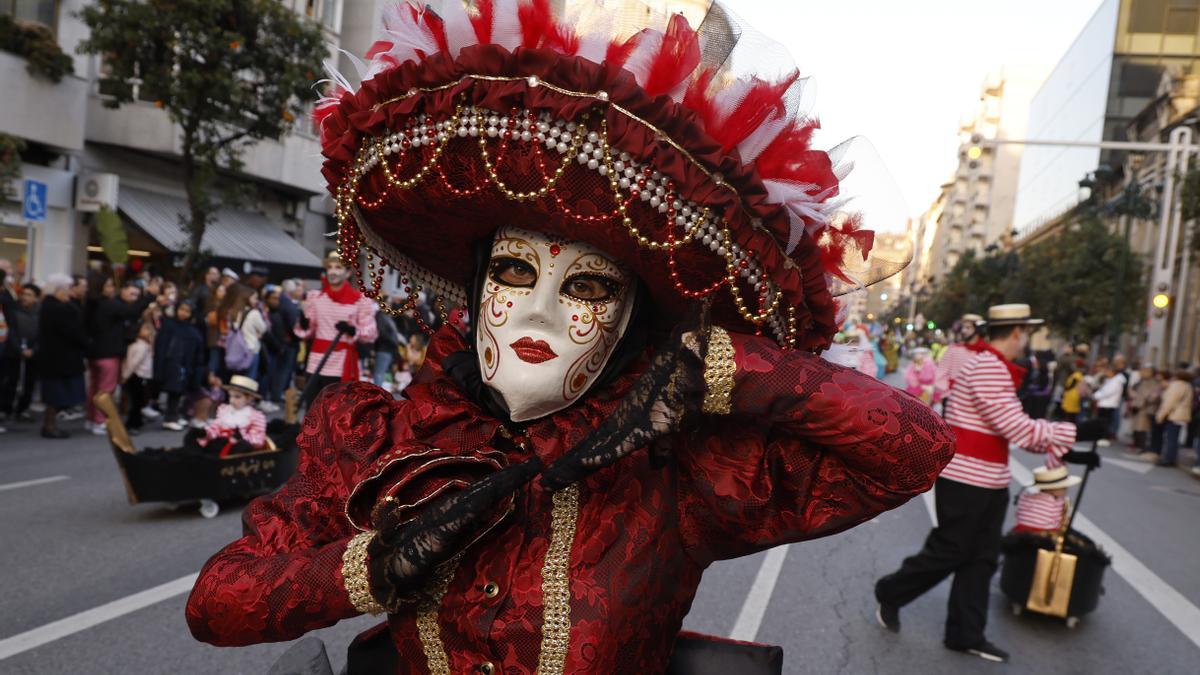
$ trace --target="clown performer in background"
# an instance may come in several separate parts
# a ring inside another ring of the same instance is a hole
[[[304,420],[299,471],[279,492],[254,500],[244,513],[244,535],[208,560],[187,603],[187,621],[196,638],[220,646],[289,640],[362,613],[386,614],[386,622],[358,637],[349,654],[349,672],[506,674],[703,672],[709,641],[679,633],[703,572],[712,562],[841,532],[927,491],[953,453],[953,439],[940,417],[904,392],[820,358],[838,326],[835,281],[843,260],[865,260],[858,220],[834,214],[843,169],[809,143],[815,122],[797,108],[805,81],[770,67],[759,78],[731,67],[766,59],[771,49],[718,3],[698,23],[608,1],[591,16],[562,18],[542,0],[482,2],[472,10],[450,1],[443,16],[403,3],[383,17],[387,35],[371,49],[360,88],[334,92],[317,107],[329,187],[337,205],[340,250],[369,298],[382,298],[387,269],[396,269],[411,298],[424,289],[442,316],[465,310],[472,323],[464,336],[449,321],[431,338],[425,364],[400,401],[368,382],[327,387]],[[780,671],[765,647],[741,643],[747,673]],[[641,30],[596,32],[638,20]]]

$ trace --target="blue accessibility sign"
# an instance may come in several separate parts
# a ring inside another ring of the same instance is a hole
[[[26,178],[24,182],[23,199],[23,216],[27,221],[42,222],[46,221],[47,203],[47,183]]]

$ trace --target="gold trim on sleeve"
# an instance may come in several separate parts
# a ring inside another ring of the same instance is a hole
[[[731,340],[726,330],[718,326],[713,326],[710,336],[708,352],[705,359],[704,377],[706,388],[702,411],[707,414],[729,414],[731,410],[731,402],[734,383],[734,375],[736,371],[735,352]]]
[[[375,534],[372,530],[355,535],[348,544],[343,554],[343,561],[342,572],[345,587],[351,603],[355,609],[365,614],[379,614],[384,612],[385,608],[375,601],[370,592],[367,562],[367,547]]]

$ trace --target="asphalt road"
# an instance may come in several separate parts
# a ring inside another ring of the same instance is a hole
[[[1200,504],[1200,483],[1183,472],[1118,461],[1092,474],[1082,512],[1176,596],[1137,576],[1131,581],[1110,568],[1099,609],[1073,630],[1052,619],[1012,615],[998,588],[994,588],[988,637],[1014,654],[1011,664],[1001,667],[945,650],[940,640],[949,583],[943,583],[902,611],[903,630],[898,636],[881,630],[874,622],[873,581],[919,547],[931,524],[921,498],[836,537],[788,546],[767,563],[780,563],[777,578],[762,569],[767,553],[718,564],[709,569],[684,627],[722,635],[755,626],[754,639],[784,646],[787,673],[952,673],[996,671],[1011,673],[1193,673],[1200,667],[1200,648],[1166,617],[1189,618],[1200,603],[1200,542],[1195,523]],[[0,598],[0,642],[28,631],[43,638],[63,618],[68,630],[115,602],[195,573],[211,553],[240,534],[239,507],[229,505],[213,520],[202,519],[193,508],[129,504],[105,439],[81,434],[62,442],[44,441],[19,424],[0,437]],[[178,594],[0,660],[0,673],[163,673],[264,674],[287,644],[221,650],[193,641],[182,616],[186,594]],[[328,643],[336,668],[351,637],[374,621],[362,617],[316,633]],[[748,594],[764,599],[760,621],[745,619]],[[164,443],[170,435],[150,432],[137,439],[144,447]],[[68,478],[22,487],[22,482],[59,476]],[[773,592],[751,591],[775,577]],[[1039,458],[1021,453],[1024,466],[1036,466]],[[1122,460],[1120,451],[1111,447],[1102,454]]]

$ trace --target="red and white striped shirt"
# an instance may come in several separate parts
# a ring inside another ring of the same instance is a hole
[[[338,303],[322,291],[313,290],[308,293],[304,312],[310,324],[306,330],[298,321],[293,332],[301,339],[313,339],[331,343],[337,336],[336,324],[343,321],[348,322],[356,328],[356,337],[342,337],[343,345],[355,343],[373,343],[377,337],[377,324],[374,317],[378,307],[364,296],[352,304]],[[343,348],[334,351],[319,374],[324,376],[341,377],[344,372],[346,355],[350,352]],[[313,373],[330,347],[319,349],[314,347],[309,353],[305,371]]]
[[[941,477],[979,487],[1000,489],[1007,487],[1011,479],[1008,461],[1008,445],[1014,445],[1034,453],[1050,453],[1046,466],[1060,466],[1059,458],[1071,449],[1075,440],[1075,426],[1069,423],[1035,420],[1026,415],[1017,396],[1013,378],[1004,362],[992,351],[972,352],[973,358],[959,369],[951,392],[945,419],[956,434],[956,455],[943,471]]]
[[[210,441],[220,438],[231,438],[240,434],[241,438],[254,448],[259,449],[266,445],[266,422],[264,414],[252,406],[247,405],[240,409],[235,408],[230,404],[223,404],[218,407],[215,419],[209,422],[206,428],[206,441]]]
[[[1052,495],[1030,490],[1022,494],[1018,501],[1015,513],[1017,530],[1035,530],[1056,531],[1060,529],[1063,522],[1067,502],[1066,497]]]
[[[955,378],[957,378],[962,367],[971,360],[974,355],[964,344],[953,344],[948,347],[938,362],[937,373],[935,381],[935,390],[942,398],[947,395]]]

